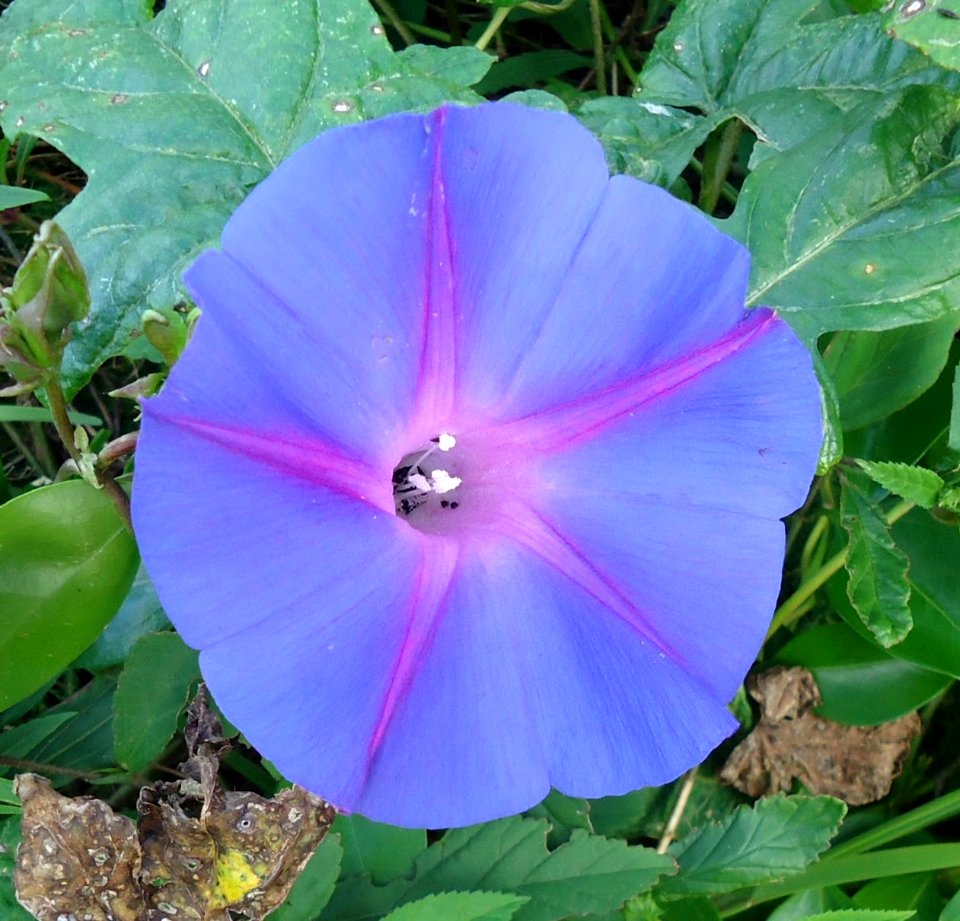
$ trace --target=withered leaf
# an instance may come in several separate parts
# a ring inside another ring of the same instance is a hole
[[[813,794],[834,796],[851,805],[860,805],[879,800],[887,794],[921,728],[921,722],[916,712],[879,726],[860,727],[844,725],[819,717],[812,712],[822,701],[812,673],[802,668],[775,667],[752,678],[747,686],[761,707],[761,718],[752,732],[732,753],[721,772],[721,778],[751,797],[789,791],[797,779]]]
[[[159,782],[142,788],[138,802],[139,824],[113,813],[107,804],[90,798],[71,800],[55,793],[44,779],[30,775],[19,777],[17,790],[24,802],[23,837],[15,878],[19,900],[41,921],[58,921],[63,917],[97,921],[229,921],[241,917],[259,921],[282,904],[307,861],[315,851],[336,816],[333,807],[301,788],[286,789],[270,800],[250,792],[226,792],[218,785],[219,759],[229,746],[202,690],[188,712],[186,736],[190,758],[180,767],[185,779],[172,783]]]
[[[23,774],[16,779],[15,791],[23,803],[22,840],[18,853],[14,878],[18,899],[39,921],[52,921],[72,917],[101,921],[144,921],[146,908],[137,883],[140,869],[140,852],[135,824],[125,816],[115,814],[107,804],[92,798],[69,799],[54,791],[46,779],[34,774]]]
[[[191,804],[196,804],[195,786],[189,784],[185,793],[178,784],[158,784],[142,789],[139,803],[143,890],[154,921],[170,915],[192,921],[229,921],[231,910],[258,921],[282,903],[335,817],[333,807],[299,787],[285,790],[269,800],[252,793],[224,792],[218,788],[201,805],[196,819],[189,814]]]

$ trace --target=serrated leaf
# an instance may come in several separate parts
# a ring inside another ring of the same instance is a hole
[[[699,110],[708,114],[720,112],[738,116],[757,128],[761,143],[782,151],[806,139],[811,133],[839,120],[864,99],[910,85],[933,83],[954,86],[953,79],[908,46],[887,41],[879,27],[878,15],[848,16],[816,20],[807,16],[816,5],[815,0],[685,0],[678,5],[666,28],[661,32],[641,74],[642,98]]]
[[[440,893],[403,905],[385,916],[384,921],[436,921],[441,918],[445,921],[508,921],[528,899],[511,893],[473,891]]]
[[[79,480],[46,486],[24,494],[0,506],[0,611],[4,612],[0,628],[0,710],[18,701],[56,675],[93,641],[118,608],[129,589],[139,562],[137,546],[111,501],[102,492]]]
[[[49,200],[49,196],[42,192],[15,186],[0,185],[0,211],[23,206],[36,202]]]
[[[883,25],[890,35],[917,48],[941,66],[960,71],[960,10],[954,0],[900,0],[884,15]]]
[[[270,914],[271,921],[315,921],[333,893],[339,873],[343,851],[340,845],[340,839],[336,834],[328,833],[325,837],[300,874],[283,905]]]
[[[842,489],[840,511],[841,523],[848,536],[848,552],[845,564],[848,575],[847,592],[848,598],[864,624],[885,649],[905,639],[913,624],[909,606],[910,588],[907,578],[909,563],[905,555],[896,545],[880,508],[849,479]]]
[[[480,99],[464,87],[487,65],[475,49],[433,49],[397,55],[392,51],[372,9],[360,0],[313,0],[301,3],[264,4],[255,0],[173,0],[152,20],[145,4],[85,4],[75,21],[68,14],[50,23],[29,16],[29,0],[17,0],[18,16],[0,18],[0,44],[11,48],[0,74],[5,104],[1,118],[5,133],[30,132],[59,148],[89,175],[87,186],[58,219],[73,241],[91,281],[92,305],[88,321],[78,327],[66,353],[64,372],[69,391],[74,392],[106,358],[125,351],[138,333],[140,315],[146,307],[172,307],[183,295],[179,274],[198,251],[215,243],[228,216],[256,183],[293,150],[326,128],[403,110],[432,108],[446,101],[476,102]]]
[[[843,803],[830,797],[774,796],[757,802],[753,807],[742,806],[722,822],[709,825],[672,846],[670,852],[680,863],[679,873],[662,881],[658,889],[662,895],[671,897],[716,894],[786,876],[798,872],[814,861],[828,845],[847,810]]]
[[[960,213],[954,205],[960,182],[960,161],[947,144],[960,119],[960,97],[934,87],[915,87],[868,100],[846,115],[843,121],[759,166],[746,180],[734,215],[720,226],[745,244],[754,256],[749,302],[775,307],[809,341],[824,331],[843,329],[881,329],[951,316],[960,295]]]
[[[903,642],[889,649],[892,654],[934,670],[960,678],[960,582],[957,578],[957,561],[960,557],[960,529],[940,522],[923,510],[915,510],[893,525],[892,534],[897,546],[909,557],[911,593],[910,602],[914,628]]]
[[[176,633],[149,634],[140,639],[130,653],[118,681],[114,704],[114,742],[117,761],[132,773],[143,771],[158,757],[176,732],[179,715],[191,698],[194,685],[200,678],[197,652],[187,647]]]
[[[689,164],[694,152],[723,120],[722,115],[698,116],[677,108],[641,100],[621,97],[606,97],[588,101],[573,113],[599,138],[603,145],[611,171],[631,175],[646,181],[669,187]]]
[[[864,460],[856,460],[857,464],[877,483],[888,491],[922,508],[929,509],[936,505],[937,497],[944,485],[944,481],[935,471],[903,463],[893,462],[875,462]]]
[[[567,843],[551,852],[545,846],[548,823],[519,817],[451,831],[417,858],[413,878],[397,880],[385,886],[374,886],[366,877],[340,881],[323,919],[376,919],[394,907],[439,892],[483,889],[516,893],[531,898],[515,915],[516,921],[545,921],[617,909],[629,897],[650,888],[661,876],[674,870],[673,860],[650,849],[627,846],[625,842],[608,840],[576,830]]]

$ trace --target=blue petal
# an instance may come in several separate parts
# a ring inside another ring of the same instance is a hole
[[[520,361],[538,337],[603,197],[609,175],[601,147],[593,136],[568,115],[500,104],[471,109],[445,109],[440,134],[438,183],[442,186],[453,263],[453,309],[456,316],[460,348],[457,357],[459,394],[468,407],[498,408]]]
[[[554,304],[537,335],[520,359],[504,403],[509,416],[523,415],[600,390],[625,377],[706,346],[734,326],[743,313],[750,257],[741,245],[712,227],[702,214],[658,188],[622,176],[613,178],[589,229],[577,251]]]
[[[418,379],[429,267],[428,237],[432,178],[433,146],[424,117],[405,116],[328,132],[302,148],[259,185],[228,222],[222,237],[223,254],[206,254],[185,274],[186,283],[204,312],[200,328],[212,320],[257,351],[274,388],[311,414],[328,435],[358,455],[394,442],[406,426]],[[173,376],[190,392],[199,383],[202,368],[189,376],[178,367]],[[218,380],[240,380],[250,367],[222,366]],[[260,392],[256,404],[273,399]]]
[[[743,331],[748,343],[681,385],[661,393],[579,440],[571,436],[571,447],[545,459],[540,472],[542,484],[536,506],[555,530],[630,602],[668,652],[722,701],[731,698],[760,647],[778,594],[783,556],[783,526],[778,520],[802,503],[813,475],[821,438],[818,390],[807,351],[782,321],[755,315]]]
[[[438,616],[436,632],[373,761],[367,785],[354,807],[359,811],[397,825],[419,825],[427,815],[433,825],[467,825],[520,811],[545,797],[551,784],[574,796],[601,796],[666,782],[699,761],[737,725],[711,694],[582,588],[506,539],[481,548],[467,548],[448,601]]]

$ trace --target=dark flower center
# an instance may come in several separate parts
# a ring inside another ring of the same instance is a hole
[[[405,455],[394,469],[392,479],[396,511],[399,516],[411,519],[411,523],[429,514],[431,510],[455,511],[459,506],[459,491],[463,482],[451,467],[455,458],[450,455],[456,445],[456,438],[445,432],[430,440],[428,445]]]

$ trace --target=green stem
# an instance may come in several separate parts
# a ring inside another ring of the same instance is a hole
[[[800,572],[804,574],[809,571],[816,549],[829,524],[829,517],[826,515],[821,515],[814,526],[805,544],[801,553],[800,568]]]
[[[954,817],[960,814],[960,790],[955,790],[909,812],[895,817],[879,826],[835,846],[824,856],[824,860],[831,860],[873,850],[890,842],[925,829],[930,826]]]
[[[503,7],[497,9],[492,17],[490,22],[485,30],[475,44],[475,47],[480,50],[485,50],[509,15],[511,7]]]
[[[701,187],[699,206],[706,214],[712,214],[717,206],[738,148],[743,126],[739,119],[734,118],[726,123],[718,139],[709,144],[705,152],[703,180]]]
[[[416,38],[388,0],[374,0],[374,2],[380,9],[389,22],[400,36],[406,46],[410,46],[416,42]]]
[[[58,378],[53,374],[45,382],[45,390],[49,407],[59,436],[73,461],[80,466],[82,456],[76,446],[73,427],[69,419],[66,398]],[[132,534],[132,524],[129,497],[108,472],[101,470],[97,470],[97,481],[114,504],[124,523]]]
[[[620,43],[622,37],[611,20],[605,7],[601,6],[600,10],[603,20],[604,28],[608,42],[612,44],[616,59],[634,87],[639,84],[639,75],[631,63],[628,56]]]
[[[834,860],[824,859],[782,882],[767,883],[757,886],[746,898],[720,910],[721,918],[736,915],[759,904],[778,899],[809,889],[817,889],[921,872],[932,872],[960,866],[960,844],[948,843],[895,848],[863,854],[850,855]]]
[[[591,29],[593,37],[594,53],[594,65],[597,89],[603,94],[607,94],[605,52],[601,13],[600,0],[589,0],[590,9]]]

